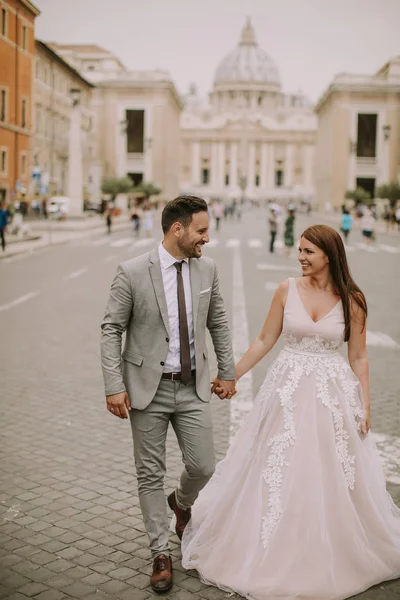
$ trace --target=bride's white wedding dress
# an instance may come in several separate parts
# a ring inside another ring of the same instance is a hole
[[[302,304],[295,279],[290,279],[288,296],[284,312],[284,348],[271,366],[256,398],[254,406],[208,485],[201,492],[192,510],[192,518],[185,531],[182,542],[182,565],[188,569],[197,569],[203,581],[254,600],[340,600],[358,593],[377,583],[400,576],[400,512],[386,491],[384,476],[376,447],[370,435],[363,437],[360,428],[363,411],[362,391],[359,381],[338,350],[343,342],[344,320],[341,301],[317,323],[313,321]]]

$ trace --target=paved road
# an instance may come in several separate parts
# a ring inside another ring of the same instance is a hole
[[[108,237],[102,234],[0,262],[0,329],[3,341],[0,350],[2,436],[0,471],[0,598],[58,600],[69,597],[100,600],[112,598],[140,600],[153,597],[147,587],[150,568],[147,540],[142,527],[132,455],[132,443],[128,424],[112,417],[105,411],[98,349],[99,327],[110,284],[118,262],[152,248],[161,235],[157,229],[152,240],[133,242],[126,230]],[[354,276],[367,295],[370,310],[369,333],[374,430],[381,450],[391,494],[400,505],[400,415],[398,409],[400,382],[398,368],[400,352],[399,285],[400,238],[381,234],[373,250],[364,247],[359,233],[354,231],[350,243],[349,259]],[[231,321],[235,352],[239,356],[261,327],[277,282],[299,271],[296,260],[280,254],[271,257],[266,251],[266,214],[262,209],[245,213],[242,222],[225,222],[206,252],[218,261],[222,290]],[[240,403],[213,402],[217,451],[222,458],[231,437],[259,387],[278,347],[241,384]],[[176,586],[167,597],[178,600],[217,600],[226,594],[203,585],[194,574],[182,571],[177,538],[172,538]],[[180,472],[181,458],[172,435],[169,441],[166,492],[172,490]],[[377,587],[359,596],[359,600],[400,600],[400,581]],[[297,225],[298,234],[310,220],[300,215]]]

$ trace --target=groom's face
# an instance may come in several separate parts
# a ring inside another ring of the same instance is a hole
[[[209,229],[209,221],[208,212],[202,211],[197,213],[193,214],[191,223],[188,227],[183,229],[180,237],[178,240],[178,246],[183,254],[188,258],[201,258],[203,245],[209,242],[209,237],[208,233]]]

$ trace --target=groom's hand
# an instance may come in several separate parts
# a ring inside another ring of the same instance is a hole
[[[131,408],[129,397],[126,391],[114,395],[106,396],[107,410],[114,415],[122,419],[128,419],[128,412]]]
[[[226,399],[224,398],[230,399],[237,393],[235,388],[236,380],[223,380],[217,377],[212,381],[212,385],[211,392],[217,394],[220,399]]]

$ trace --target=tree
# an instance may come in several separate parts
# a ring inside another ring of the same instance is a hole
[[[389,200],[391,208],[395,208],[397,203],[400,199],[400,184],[396,182],[390,182],[392,183],[382,185],[378,187],[377,193],[377,197]]]
[[[161,188],[157,186],[150,182],[143,182],[131,190],[134,192],[143,195],[148,201],[151,196],[160,194],[161,192]]]
[[[363,203],[368,203],[371,198],[371,194],[367,191],[360,187],[358,187],[354,190],[347,190],[345,196],[346,199],[350,199],[354,201],[356,206]]]
[[[113,202],[117,195],[121,193],[127,193],[131,191],[133,186],[132,180],[128,176],[121,178],[116,178],[114,177],[103,179],[101,189],[103,193],[111,195]]]

